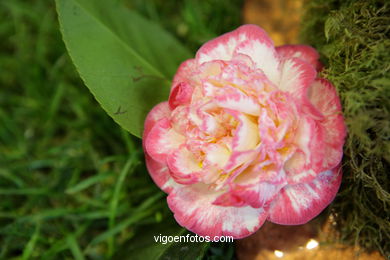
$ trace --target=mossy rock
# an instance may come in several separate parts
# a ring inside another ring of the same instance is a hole
[[[321,54],[326,69],[321,73],[332,82],[338,90],[343,106],[343,111],[348,130],[348,137],[344,148],[343,169],[344,174],[342,186],[332,208],[338,224],[342,242],[359,245],[368,250],[377,249],[386,257],[390,256],[390,143],[390,2],[370,0],[313,0],[308,2],[302,25],[302,41],[315,47]]]

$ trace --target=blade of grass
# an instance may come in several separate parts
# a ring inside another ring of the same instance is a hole
[[[41,221],[51,219],[60,218],[76,212],[79,209],[54,208],[56,209],[43,210],[35,214],[27,215],[19,218],[18,221],[32,221],[30,222]]]
[[[17,176],[16,176],[9,171],[5,169],[0,169],[0,176],[3,177],[3,178],[13,182],[16,186],[20,188],[24,186],[24,183],[23,179],[22,179]]]
[[[97,175],[93,176],[84,180],[80,182],[74,186],[69,188],[65,191],[68,194],[74,194],[79,192],[89,187],[106,179],[111,176],[112,173],[111,172],[107,172]]]
[[[120,191],[122,187],[127,175],[130,171],[131,167],[134,163],[135,158],[133,156],[129,158],[119,176],[116,184],[114,190],[113,196],[110,203],[109,227],[110,229],[114,227],[117,209],[118,204],[119,200]],[[113,250],[114,244],[113,237],[111,237],[108,241],[108,253],[107,251],[108,256],[112,256],[113,254]]]
[[[163,193],[159,193],[155,195],[146,200],[134,211],[130,217],[120,223],[109,229],[105,232],[102,233],[91,241],[89,246],[92,246],[104,241],[110,238],[124,229],[142,219],[153,214],[154,213],[154,209],[149,207],[158,200],[165,194]]]
[[[66,236],[65,238],[59,239],[54,243],[52,243],[51,247],[47,250],[45,252],[42,256],[41,258],[44,260],[49,260],[56,259],[56,255],[57,257],[59,253],[67,249],[68,243],[67,241],[68,237]],[[79,237],[84,234],[84,233],[87,229],[89,225],[90,224],[86,224],[81,226],[75,231],[75,233],[73,235],[75,239]]]
[[[36,226],[36,227],[35,231],[33,235],[27,244],[24,250],[23,249],[22,260],[26,260],[30,258],[32,255],[36,242],[40,235],[40,227],[41,225],[39,221]]]
[[[92,246],[107,240],[109,240],[115,235],[127,228],[127,227],[148,216],[151,215],[152,211],[151,210],[147,210],[140,213],[136,215],[134,215],[121,222],[115,226],[109,229],[93,239],[90,244]]]
[[[48,193],[49,189],[47,188],[31,188],[17,189],[9,188],[11,189],[6,189],[0,188],[0,195],[41,195],[47,193]]]
[[[85,259],[83,253],[82,253],[78,244],[77,241],[73,235],[68,235],[67,238],[67,244],[73,255],[76,260],[83,260]]]

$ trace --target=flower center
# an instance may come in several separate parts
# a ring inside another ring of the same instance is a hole
[[[295,117],[288,94],[280,91],[269,82],[261,71],[253,70],[244,64],[235,62],[211,62],[202,65],[190,80],[191,84],[180,83],[177,87],[186,89],[175,89],[178,96],[185,97],[186,102],[174,108],[171,119],[174,129],[181,134],[186,137],[185,144],[187,150],[191,152],[195,161],[191,164],[198,166],[199,170],[198,174],[201,181],[209,184],[214,183],[213,188],[218,189],[224,186],[227,182],[232,181],[254,163],[270,168],[279,168],[274,165],[282,165],[282,161],[291,151],[289,141]],[[187,93],[192,93],[189,98]]]

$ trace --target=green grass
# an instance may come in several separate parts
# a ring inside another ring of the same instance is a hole
[[[54,2],[45,0],[26,1],[20,0],[10,0],[0,2],[0,135],[0,259],[106,259],[112,256],[149,224],[159,222],[172,217],[166,205],[165,196],[154,184],[145,169],[141,141],[122,130],[104,112],[80,80],[67,54],[59,32]],[[239,25],[241,1],[226,2],[221,0],[197,1],[139,1],[126,1],[129,7],[139,10],[143,15],[161,24],[175,35],[194,51],[205,41]],[[218,247],[212,247],[206,256],[217,258]]]

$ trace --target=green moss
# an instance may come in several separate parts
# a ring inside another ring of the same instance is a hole
[[[336,216],[342,242],[358,244],[366,249],[378,249],[384,256],[390,256],[390,181],[388,177],[390,172],[390,40],[390,4],[385,1],[369,0],[350,0],[346,1],[338,0],[313,0],[308,3],[306,13],[303,20],[302,38],[304,42],[313,46],[318,49],[326,67],[322,74],[332,82],[338,90],[343,106],[344,115],[348,129],[348,136],[344,149],[343,169],[344,173],[342,186],[332,208]]]

